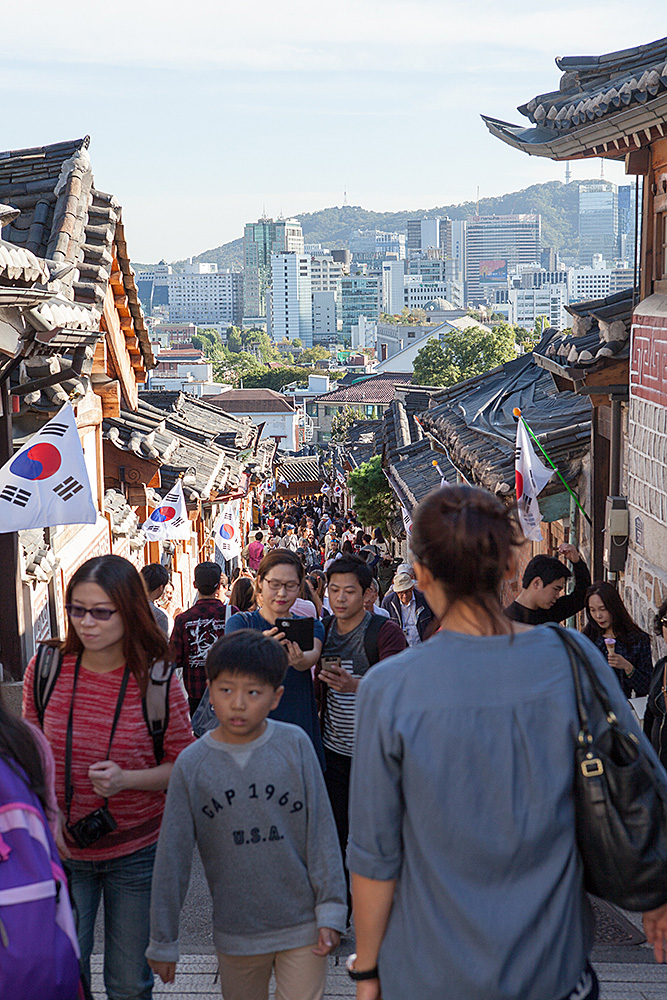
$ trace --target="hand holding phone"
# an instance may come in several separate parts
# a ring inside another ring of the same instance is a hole
[[[339,693],[356,693],[360,678],[356,677],[343,668],[339,657],[322,656],[322,667],[319,677],[325,683],[333,690]]]

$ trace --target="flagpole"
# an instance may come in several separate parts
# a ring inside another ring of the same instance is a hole
[[[553,469],[563,485],[575,502],[577,506],[590,525],[592,524],[591,519],[580,502],[578,498],[540,442],[538,438],[522,415],[520,408],[516,407],[513,410],[513,415],[521,420],[529,435],[533,440],[549,464]]]
[[[22,585],[19,579],[19,552],[18,531],[0,532],[0,564],[2,568],[0,575],[0,655],[4,680],[20,680],[23,674],[25,629],[22,611],[23,605]],[[7,380],[0,382],[0,467],[13,457],[12,401]]]

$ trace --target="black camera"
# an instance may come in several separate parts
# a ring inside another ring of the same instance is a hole
[[[117,824],[106,805],[105,805],[83,817],[75,823],[67,825],[68,832],[78,847],[84,849],[90,846],[107,834],[117,829]]]

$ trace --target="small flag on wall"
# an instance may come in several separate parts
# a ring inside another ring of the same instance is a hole
[[[148,519],[142,526],[143,531],[149,541],[167,540],[185,540],[189,539],[191,532],[182,485],[182,480],[179,478],[157,508],[153,511]]]

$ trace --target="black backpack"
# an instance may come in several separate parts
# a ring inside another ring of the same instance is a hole
[[[142,698],[142,708],[148,732],[152,740],[156,763],[160,765],[164,756],[164,740],[169,720],[169,687],[175,666],[157,660],[151,667],[146,691]],[[51,640],[40,644],[36,656],[33,684],[33,697],[40,728],[42,728],[45,711],[61,670],[63,656],[60,641]]]

